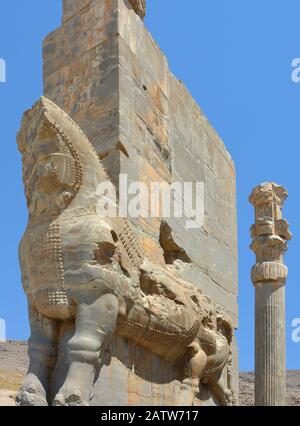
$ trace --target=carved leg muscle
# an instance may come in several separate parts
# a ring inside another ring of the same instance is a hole
[[[194,401],[195,394],[199,391],[200,382],[203,374],[206,368],[208,359],[206,355],[202,348],[197,338],[190,346],[188,355],[189,357],[185,367],[185,373],[184,371],[185,378],[182,383],[179,396],[179,399],[176,405],[181,406],[192,406]]]
[[[34,309],[30,307],[29,312],[31,331],[31,335],[28,344],[28,351],[30,362],[28,373],[24,380],[16,401],[17,405],[26,406],[47,406],[49,398],[50,384],[52,372],[56,362],[57,352],[57,347],[56,340],[58,328],[58,323],[43,316]]]
[[[70,365],[66,380],[54,401],[54,405],[89,405],[91,399],[96,369],[100,359],[101,353],[108,343],[115,329],[118,313],[118,301],[115,296],[108,294],[96,300],[93,304],[89,305],[83,303],[79,305],[76,322],[76,329],[74,335],[68,344],[69,359]]]
[[[224,382],[224,380],[221,373],[220,372],[212,375],[208,380],[208,384],[210,388],[213,395],[222,407],[223,406],[228,406],[232,405],[232,394],[231,390],[227,388]]]

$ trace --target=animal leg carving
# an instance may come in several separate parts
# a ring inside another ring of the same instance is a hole
[[[55,365],[57,357],[57,349],[56,338],[58,327],[57,322],[49,319],[40,314],[34,309],[30,307],[29,312],[31,331],[31,335],[28,344],[28,351],[30,362],[29,369],[26,377],[23,382],[15,403],[20,406],[48,406],[49,392],[49,386],[53,369]]]
[[[223,406],[228,406],[232,405],[232,394],[231,390],[226,387],[224,380],[221,373],[220,372],[212,375],[208,380],[208,384],[211,390],[212,394],[222,407]]]
[[[90,305],[83,303],[78,306],[78,310],[76,322],[75,333],[68,344],[69,370],[64,384],[57,395],[54,400],[54,405],[59,406],[63,405],[70,406],[88,406],[92,397],[92,391],[94,383],[96,370],[101,356],[101,352],[106,348],[115,329],[118,313],[118,300],[114,295],[108,294],[97,299],[94,303]]]
[[[188,359],[186,363],[184,372],[185,378],[182,383],[181,386],[178,400],[176,405],[181,406],[192,406],[194,401],[194,397],[199,390],[201,379],[205,371],[207,364],[208,358],[206,354],[201,347],[199,340],[195,339],[193,343],[189,346],[187,355]]]

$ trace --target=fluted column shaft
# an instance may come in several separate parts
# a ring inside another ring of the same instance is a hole
[[[255,385],[255,401],[257,406],[281,406],[285,405],[286,374],[285,325],[285,286],[277,288],[273,283],[271,283],[256,286],[255,317],[255,368],[256,372]]]

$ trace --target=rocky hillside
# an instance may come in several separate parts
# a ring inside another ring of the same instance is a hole
[[[240,373],[240,405],[247,406],[254,406],[254,373]],[[300,371],[288,371],[287,376],[287,405],[292,406],[300,406]]]
[[[0,343],[0,405],[14,405],[14,400],[16,393],[25,374],[28,366],[27,345],[25,342],[9,342],[5,343]]]
[[[18,388],[22,379],[26,372],[28,366],[27,345],[25,342],[8,342],[6,343],[0,343],[0,405],[14,405],[14,399]],[[254,373],[240,373],[240,405],[247,406],[252,406],[254,403],[253,391],[254,392]],[[300,406],[300,371],[288,371],[287,382],[288,405],[295,406]]]

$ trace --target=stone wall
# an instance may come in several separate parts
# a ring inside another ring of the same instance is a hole
[[[233,162],[224,145],[184,86],[170,71],[165,57],[127,0],[64,0],[62,26],[47,37],[44,43],[44,94],[68,113],[88,136],[102,159],[110,177],[117,187],[120,174],[127,174],[129,181],[142,181],[149,185],[154,181],[164,181],[205,182],[205,223],[201,229],[187,230],[183,220],[175,218],[166,220],[172,242],[186,256],[178,268],[178,274],[202,289],[204,293],[224,308],[235,328],[238,320],[237,305],[237,251],[235,171]],[[141,243],[150,258],[157,263],[164,264],[164,248],[161,243],[161,219],[140,218],[133,221]],[[121,379],[128,386],[128,365],[121,360],[131,347],[126,341],[123,345],[119,343],[111,356],[119,361],[119,369],[123,374],[115,373],[115,362],[111,362],[110,379],[104,368],[101,373],[106,381],[111,380],[117,388]],[[170,402],[161,395],[173,391],[167,385],[156,390],[139,391],[129,403],[143,404],[153,400],[150,395],[154,392],[161,401]],[[235,343],[232,364],[232,375],[233,387],[237,390],[237,352]],[[162,360],[152,361],[151,354],[141,351],[143,358],[148,361],[147,371],[152,371],[154,362],[161,363],[161,371],[165,370]],[[103,395],[96,398],[96,403],[104,403]],[[137,397],[145,392],[149,397]]]

